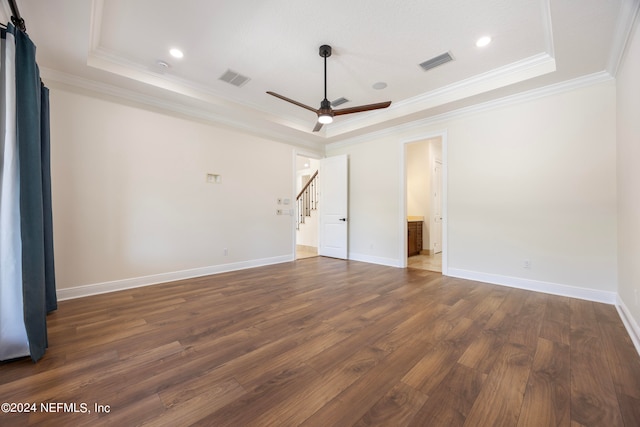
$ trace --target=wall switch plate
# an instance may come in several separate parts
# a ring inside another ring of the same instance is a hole
[[[276,211],[276,215],[282,215],[283,212],[282,209],[277,209]]]
[[[527,269],[531,269],[531,261],[527,259],[523,261],[523,268]]]

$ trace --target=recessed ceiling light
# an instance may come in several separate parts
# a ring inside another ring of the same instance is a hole
[[[488,45],[491,41],[492,40],[490,36],[483,36],[476,41],[476,46],[479,47],[483,47]]]
[[[377,90],[381,90],[387,87],[387,83],[385,82],[377,82],[372,85],[373,88]]]
[[[179,58],[177,59],[183,58],[184,54],[183,53],[180,49],[175,48],[171,48],[169,52],[174,58]]]

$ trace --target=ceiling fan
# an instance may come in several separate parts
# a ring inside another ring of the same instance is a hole
[[[327,98],[327,58],[331,56],[332,50],[331,46],[327,45],[322,45],[319,49],[319,55],[324,58],[324,99],[321,101],[320,108],[316,109],[271,91],[266,92],[271,95],[298,106],[314,112],[318,115],[318,120],[312,132],[318,132],[324,124],[332,123],[334,115],[335,116],[386,108],[392,103],[390,101],[347,108],[334,110]]]

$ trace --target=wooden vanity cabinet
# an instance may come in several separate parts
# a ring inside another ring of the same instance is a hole
[[[423,221],[408,221],[408,256],[419,255],[422,249],[423,235]]]

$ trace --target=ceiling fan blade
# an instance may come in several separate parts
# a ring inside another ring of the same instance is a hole
[[[276,92],[267,91],[266,93],[298,106],[306,109],[318,114],[318,110],[316,109],[296,101],[279,94],[275,93]]]
[[[383,102],[379,103],[363,105],[354,107],[335,110],[333,110],[334,116],[342,115],[361,112],[387,108],[391,105],[391,101],[386,101],[388,102]]]
[[[313,127],[313,132],[317,132],[322,128],[323,124],[324,123],[317,122],[314,128]]]

